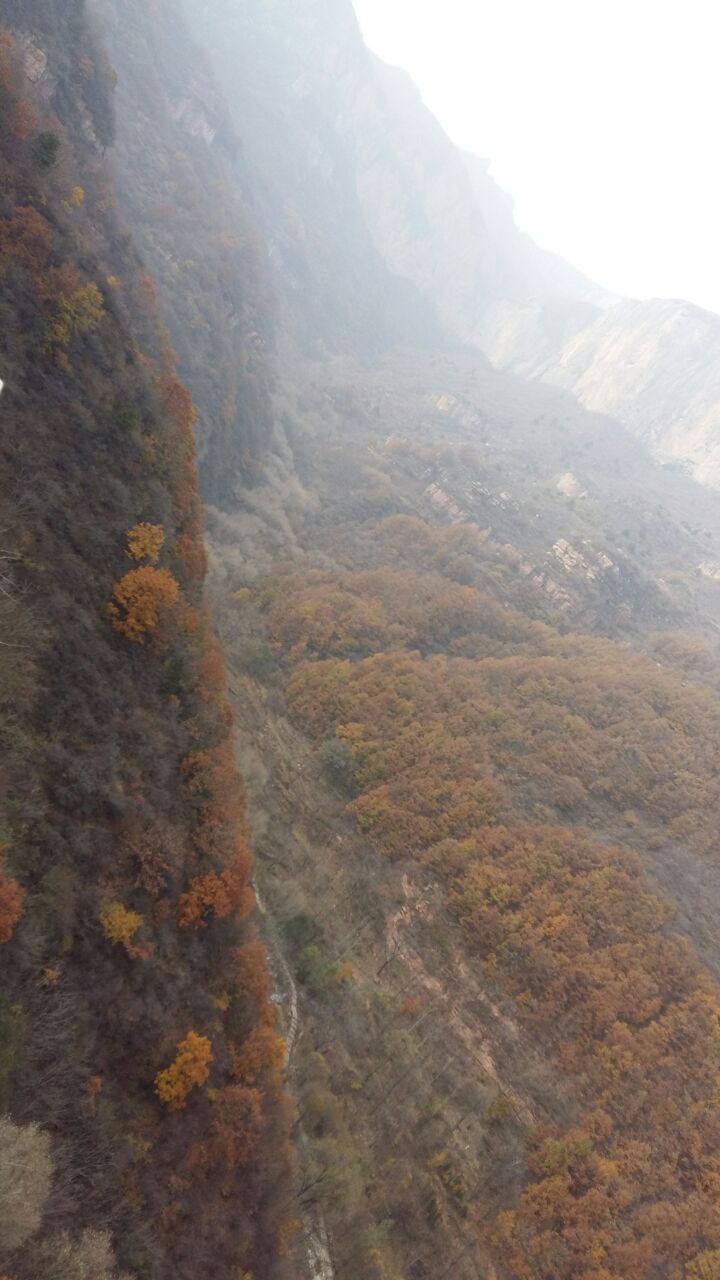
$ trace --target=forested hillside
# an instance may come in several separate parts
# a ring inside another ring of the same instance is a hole
[[[635,613],[633,646],[568,626],[568,602],[538,584],[450,499],[471,459],[461,426],[439,445],[447,502],[437,506],[431,447],[414,473],[410,443],[364,435],[356,428],[316,443],[309,465],[323,498],[316,513],[296,517],[293,558],[253,584],[228,560],[230,590],[217,597],[227,646],[241,677],[238,694],[263,881],[301,989],[313,1038],[300,1067],[300,1103],[311,1133],[310,1175],[328,1222],[338,1275],[432,1275],[440,1247],[450,1274],[557,1277],[711,1277],[720,1252],[714,1225],[718,1013],[717,830],[720,711],[715,654],[688,631],[654,631]],[[610,606],[613,580],[588,583]],[[522,505],[511,518],[522,530]]]
[[[285,1111],[279,1074],[284,1052],[271,1005],[264,951],[251,920],[250,858],[221,657],[203,600],[205,557],[195,464],[194,409],[155,309],[153,286],[119,217],[107,151],[113,144],[115,74],[89,31],[83,4],[3,3],[0,36],[0,283],[2,290],[2,548],[0,662],[2,668],[0,1098],[0,1268],[15,1280],[117,1276],[282,1275],[288,1192]]]
[[[720,814],[720,515],[716,498],[614,420],[580,407],[570,374],[526,381],[610,300],[516,231],[510,207],[479,161],[456,153],[405,78],[367,52],[347,0],[0,0],[0,412],[3,483],[0,504],[0,1280],[711,1280],[720,1278],[720,967],[718,829]]]
[[[273,351],[278,341],[277,283],[269,268],[266,243],[253,215],[254,194],[239,140],[207,56],[186,31],[183,12],[172,2],[152,4],[94,0],[92,8],[118,80],[115,95],[117,121],[112,161],[116,176],[115,195],[156,287],[181,374],[199,411],[196,429],[204,495],[212,501],[227,503],[254,480],[257,455],[272,444],[272,417],[269,406]]]

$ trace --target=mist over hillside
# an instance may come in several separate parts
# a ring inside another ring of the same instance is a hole
[[[720,666],[720,453],[715,316],[682,302],[618,300],[522,233],[486,162],[455,149],[406,75],[366,49],[349,0],[7,0],[0,4],[0,244],[3,489],[0,564],[0,1093],[0,1274],[8,1280],[472,1280],[712,1280],[720,1274],[718,1055],[720,1036]]]
[[[214,58],[239,135],[265,192],[282,189],[312,239],[314,271],[332,273],[332,290],[316,280],[324,317],[334,319],[322,335],[335,342],[349,320],[339,323],[335,308],[346,290],[352,294],[355,334],[364,323],[363,340],[377,342],[398,314],[404,341],[415,341],[424,297],[451,338],[480,348],[497,367],[544,379],[571,390],[589,408],[611,413],[647,442],[658,458],[684,464],[701,482],[717,488],[718,393],[715,384],[715,324],[710,314],[677,302],[624,303],[556,256],[540,249],[515,225],[511,201],[488,174],[487,163],[459,151],[444,134],[404,71],[388,67],[365,48],[350,5],[298,4],[265,6],[259,14],[246,5],[191,4],[188,19]],[[272,215],[273,245],[283,257],[282,280],[301,289],[296,244],[288,253],[288,202],[283,200],[281,219]],[[272,113],[268,116],[252,90],[259,79],[265,93],[272,84]],[[381,281],[380,263],[397,278],[392,289]],[[416,297],[400,290],[400,280],[415,285]],[[280,164],[287,174],[281,189],[276,182]]]

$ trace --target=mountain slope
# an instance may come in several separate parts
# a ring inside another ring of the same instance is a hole
[[[248,0],[236,5],[212,0],[188,8],[194,28],[215,59],[238,130],[250,157],[271,187],[270,166],[293,177],[292,203],[301,215],[317,269],[328,252],[333,253],[330,317],[339,297],[354,284],[347,270],[362,255],[364,275],[377,254],[393,274],[392,289],[396,294],[401,280],[411,282],[417,293],[431,302],[447,331],[462,342],[476,340],[490,302],[505,299],[568,312],[560,331],[567,335],[594,313],[603,293],[570,267],[542,251],[514,227],[511,204],[476,160],[458,153],[423,103],[407,75],[382,63],[365,48],[350,4],[329,0],[320,5],[307,0],[260,6]],[[251,99],[259,85],[272,112],[260,116]],[[276,211],[273,232],[280,254],[287,235]],[[416,320],[404,312],[404,341],[416,339]],[[284,269],[291,278],[298,268],[285,256]],[[328,224],[325,217],[331,208],[338,216]],[[352,243],[337,240],[350,230]]]
[[[557,392],[516,382],[514,403],[504,377],[403,352],[375,367],[295,369],[297,402],[311,422],[322,407],[323,423],[298,451],[299,478],[318,500],[285,510],[289,530],[272,573],[255,578],[265,561],[248,555],[241,515],[211,521],[216,607],[231,660],[263,890],[301,993],[298,1086],[309,1137],[305,1180],[325,1216],[337,1275],[437,1275],[438,1256],[450,1275],[575,1277],[598,1270],[627,1279],[693,1275],[691,1260],[716,1248],[700,1170],[713,1168],[714,1016],[717,993],[696,952],[717,978],[717,656],[684,636],[651,634],[670,602],[586,528],[583,542],[568,527],[583,514],[550,502],[556,457],[570,428],[587,463],[598,442],[598,422],[561,397],[569,418],[550,423]],[[627,510],[640,506],[648,474],[630,438],[616,428],[628,451],[608,460],[607,487],[638,466]],[[624,638],[619,644],[588,633],[608,624]],[[532,409],[543,396],[546,420],[539,428]],[[268,546],[278,537],[269,512]]]
[[[515,231],[509,207],[480,165],[455,153],[406,81],[364,51],[350,5],[340,0],[202,0],[94,0],[92,12],[112,55],[113,75],[76,4],[5,2],[12,31],[3,45],[1,272],[3,280],[7,490],[0,595],[3,725],[0,1054],[5,1153],[24,1147],[23,1186],[36,1183],[21,1235],[0,1233],[0,1266],[15,1280],[109,1280],[119,1266],[148,1279],[335,1279],[704,1280],[717,1269],[718,824],[720,567],[718,503],[686,475],[655,464],[647,447],[617,421],[586,410],[565,389],[492,368],[474,343],[509,316],[508,349],[544,364],[608,299]],[[204,564],[191,404],[169,345],[197,400],[212,606],[230,657],[230,683],[277,986],[274,1000],[252,910],[247,841],[220,656],[203,605]],[[278,1034],[275,1003],[288,1023],[297,1177],[288,1173],[287,1112],[279,1081],[289,1055]],[[0,1206],[10,1179],[0,1159]]]
[[[234,770],[231,719],[225,699],[223,662],[203,603],[205,562],[196,479],[192,402],[175,369],[136,250],[115,211],[113,181],[104,153],[113,141],[112,72],[87,23],[82,3],[4,3],[0,36],[2,364],[2,559],[0,629],[2,767],[0,771],[0,1094],[4,1145],[0,1162],[0,1265],[15,1280],[111,1279],[117,1273],[190,1280],[205,1271],[234,1280],[240,1269],[283,1274],[279,1250],[288,1187],[278,1066],[281,1056],[262,946],[248,917],[253,904],[240,780]]]
[[[350,331],[346,312],[338,314],[338,299],[356,293],[366,342],[370,315],[379,334],[390,330],[378,292],[369,297],[367,280],[357,288],[371,258],[368,239],[395,278],[390,297],[403,279],[431,304],[449,335],[482,350],[497,367],[548,379],[573,391],[587,407],[611,413],[648,443],[659,459],[683,461],[703,484],[717,485],[718,412],[715,321],[708,313],[673,302],[619,303],[558,258],[541,250],[515,226],[511,203],[489,177],[484,162],[458,153],[421,101],[416,89],[402,72],[384,65],[364,48],[349,4],[300,2],[262,6],[211,1],[190,7],[195,28],[215,57],[240,136],[246,126],[248,152],[272,189],[271,168],[289,173],[302,156],[302,170],[295,170],[291,202],[300,244],[292,245],[287,204],[275,197],[271,242],[297,298],[308,278],[304,236],[315,276],[313,290],[330,325],[315,317],[314,326],[331,343]],[[257,111],[257,88],[273,106],[269,116]],[[408,294],[403,315],[407,340],[414,340],[407,322],[413,311]],[[338,217],[327,222],[326,212],[334,207]],[[656,346],[646,338],[663,332]]]
[[[698,481],[713,488],[720,488],[720,318],[690,304],[669,300],[647,302],[628,302],[612,307],[560,348],[556,357],[538,370],[544,380],[572,391],[588,407],[620,418],[664,461],[685,464]]]
[[[268,408],[269,360],[275,340],[277,309],[265,244],[255,224],[247,178],[239,161],[239,145],[220,89],[206,57],[188,33],[176,5],[94,0],[92,10],[117,76],[116,101],[117,127],[111,162],[116,176],[115,194],[157,290],[169,336],[178,357],[180,372],[198,407],[197,436],[204,494],[218,503],[232,498],[232,485],[252,483],[252,457],[271,443],[272,424]]]

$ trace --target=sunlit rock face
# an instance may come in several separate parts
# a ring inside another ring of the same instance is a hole
[[[564,346],[556,358],[540,371],[545,380],[573,391],[587,407],[617,416],[648,444],[657,457],[666,462],[685,465],[701,483],[720,488],[720,318],[685,302],[655,300],[648,302],[623,302],[605,312]]]
[[[370,58],[361,88],[355,83],[344,124],[354,132],[358,192],[373,240],[395,273],[408,277],[434,304],[445,327],[456,338],[480,347],[493,364],[525,376],[538,377],[574,392],[586,407],[615,416],[637,434],[661,461],[686,466],[701,483],[720,488],[720,318],[682,301],[637,302],[612,298],[555,255],[544,252],[515,226],[512,203],[489,176],[487,163],[455,149],[420,100],[408,77]]]
[[[551,355],[608,301],[602,291],[563,261],[543,251],[515,227],[512,201],[489,176],[488,162],[457,150],[423,102],[406,73],[386,65],[365,47],[350,0],[193,0],[186,13],[197,37],[210,50],[228,100],[247,163],[261,180],[256,185],[265,229],[285,282],[295,282],[300,295],[307,298],[306,258],[311,257],[316,278],[323,270],[332,282],[333,314],[328,310],[322,336],[326,340],[351,327],[370,341],[380,336],[411,342],[431,334],[436,317],[449,340],[479,346],[499,365],[507,358],[515,366],[523,344],[532,365],[542,347]],[[501,321],[514,329],[504,352]],[[327,281],[314,281],[327,296]],[[349,317],[341,313],[345,298]]]
[[[31,83],[36,84],[43,79],[47,70],[47,54],[37,46],[31,36],[26,35],[21,43],[24,47],[24,69],[26,77]]]

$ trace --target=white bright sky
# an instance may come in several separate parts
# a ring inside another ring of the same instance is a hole
[[[623,295],[681,297],[720,312],[720,5],[717,0],[353,0],[367,42],[378,55],[410,72],[427,104],[456,143],[491,160],[491,171],[502,187],[515,196],[517,222],[545,247],[555,250],[606,288]]]

